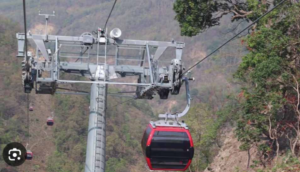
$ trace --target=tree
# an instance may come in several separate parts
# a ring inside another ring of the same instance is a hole
[[[242,112],[237,121],[236,134],[239,140],[243,143],[240,148],[243,150],[248,150],[255,145],[260,153],[260,159],[263,165],[267,160],[271,160],[271,153],[278,155],[279,150],[284,148],[289,147],[294,155],[299,155],[300,141],[300,121],[299,104],[300,100],[299,87],[300,76],[299,69],[300,53],[299,46],[300,38],[299,31],[300,25],[299,4],[294,1],[287,1],[267,16],[260,20],[250,34],[242,41],[249,51],[243,58],[241,63],[235,76],[241,83],[244,87],[242,96],[244,100],[240,102],[239,110]],[[176,17],[180,24],[182,35],[193,36],[209,28],[219,24],[222,17],[227,14],[231,14],[233,22],[240,19],[252,21],[266,12],[281,0],[268,1],[262,0],[249,0],[245,1],[233,0],[214,1],[192,0],[177,0],[174,5],[174,9],[177,14]]]
[[[176,0],[174,6],[174,10],[177,14],[175,18],[177,19],[180,24],[181,30],[181,34],[187,36],[194,36],[199,33],[213,26],[220,24],[220,20],[224,15],[228,14],[232,14],[232,21],[243,19],[253,13],[249,8],[258,5],[259,1],[255,2],[257,0],[248,0],[247,3],[242,0],[224,0],[220,1],[214,0]]]
[[[256,19],[275,5],[280,1],[278,0],[271,1],[263,0],[177,0],[174,4],[173,8],[176,13],[175,19],[179,22],[181,29],[181,34],[185,36],[194,36],[204,31],[209,28],[220,24],[220,19],[225,15],[230,14],[232,22],[240,20],[252,21]]]
[[[299,28],[300,25],[299,4],[286,3],[281,9],[275,10],[268,18],[260,22],[256,30],[245,38],[248,48],[250,52],[244,56],[235,77],[244,82],[245,86],[243,94],[244,100],[241,104],[241,108],[243,112],[238,121],[236,131],[238,139],[243,142],[242,149],[246,150],[252,146],[257,146],[260,153],[260,159],[263,164],[268,160],[271,160],[271,154],[275,152],[278,156],[279,150],[289,147],[294,155],[300,155],[297,150],[300,146],[300,130],[299,101],[300,103],[299,84],[300,76],[298,64],[300,56],[299,48],[294,47],[299,44],[299,33],[295,33],[295,28]]]

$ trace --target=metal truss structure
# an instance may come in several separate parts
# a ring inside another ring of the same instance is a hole
[[[145,99],[152,99],[155,92],[159,94],[162,99],[167,99],[170,91],[173,94],[178,94],[182,83],[182,75],[183,69],[181,61],[182,51],[184,47],[184,43],[178,42],[166,42],[152,41],[130,40],[112,39],[104,35],[103,40],[106,40],[103,44],[99,41],[103,38],[99,35],[96,39],[91,33],[85,33],[78,37],[51,35],[37,35],[28,33],[28,38],[29,42],[37,47],[35,57],[32,57],[32,53],[27,53],[30,58],[30,69],[29,73],[25,73],[25,59],[23,65],[24,69],[23,73],[23,77],[25,88],[25,92],[30,92],[34,86],[37,94],[54,94],[58,84],[65,83],[94,83],[122,85],[136,86],[136,98]],[[159,67],[157,63],[158,60],[164,52],[169,47],[176,49],[176,56],[171,62],[170,66]],[[92,54],[92,51],[95,46],[98,48],[103,45],[105,49],[114,47],[116,52],[114,58],[115,64],[112,65],[106,64],[107,58],[106,52]],[[123,57],[121,58],[118,53],[121,49],[134,50],[138,50],[143,52],[141,56],[127,59]],[[61,79],[61,72],[75,74],[87,77],[91,81],[73,80],[67,80]],[[17,33],[18,43],[18,57],[24,57],[24,34]],[[134,83],[113,82],[112,80],[118,78],[117,74],[122,77],[131,76],[138,76],[138,81]],[[123,60],[135,62],[139,62],[138,66],[128,64],[124,65],[120,64]],[[99,63],[98,58],[103,58],[105,62]],[[67,61],[68,58],[72,59],[76,58],[76,61]],[[97,58],[97,63],[93,62],[93,58]],[[69,52],[63,51],[63,49],[68,49]],[[48,72],[46,76],[41,74]],[[152,54],[151,50],[156,50]],[[80,51],[75,53],[71,51]],[[144,63],[148,63],[147,67]]]
[[[35,53],[28,52],[29,60],[27,64],[24,50],[25,38],[25,33],[17,33],[18,45],[18,57],[24,57],[22,75],[22,79],[25,93],[29,93],[34,89],[37,94],[55,94],[60,85],[71,83],[87,83],[91,84],[90,100],[90,110],[86,157],[85,172],[105,172],[105,115],[107,100],[107,86],[112,84],[119,85],[136,86],[135,95],[135,99],[152,99],[156,93],[163,99],[167,99],[170,93],[174,95],[178,94],[184,81],[183,75],[184,69],[182,63],[182,53],[185,43],[173,41],[169,42],[138,40],[120,39],[120,35],[114,33],[121,31],[115,28],[109,35],[103,30],[99,29],[96,34],[86,32],[79,36],[71,36],[49,35],[47,33],[43,35],[27,33],[28,40],[32,47],[35,48]],[[186,78],[187,97],[188,105],[182,114],[176,115],[161,114],[159,118],[168,119],[176,119],[187,113],[190,105],[190,97],[188,89],[188,82]],[[166,66],[161,66],[159,61],[163,54],[168,48],[173,49],[174,54],[172,58]],[[136,82],[120,82],[116,79],[136,75]],[[132,51],[137,51],[139,55],[133,55]],[[45,15],[47,24],[49,15]],[[69,75],[73,79],[65,79]],[[83,76],[81,77],[75,77],[72,75]],[[122,55],[122,51],[128,54]]]

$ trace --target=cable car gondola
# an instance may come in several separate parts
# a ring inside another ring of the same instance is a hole
[[[188,83],[188,79],[185,78],[186,88],[187,101],[187,105],[184,111],[176,115],[172,114],[160,114],[159,117],[161,120],[155,122],[151,121],[144,133],[141,143],[143,153],[146,159],[147,164],[150,170],[180,171],[184,171],[188,168],[191,163],[194,153],[194,147],[192,138],[187,126],[184,122],[178,122],[178,119],[183,116],[187,113],[190,107],[190,97]]]
[[[49,126],[53,126],[54,125],[54,121],[53,117],[48,117],[47,120],[47,125]]]
[[[32,104],[30,104],[29,107],[29,111],[33,111],[33,109],[34,109]]]
[[[32,151],[28,150],[27,149],[26,156],[26,160],[32,160],[33,159],[33,155]]]
[[[189,130],[182,126],[156,126],[152,121],[146,129],[143,137],[141,143],[144,154],[146,158],[147,164],[150,170],[171,170],[184,171],[188,168],[191,163],[194,153],[194,147],[192,138],[190,134]]]

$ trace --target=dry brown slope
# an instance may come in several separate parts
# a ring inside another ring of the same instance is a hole
[[[241,144],[237,139],[234,134],[233,130],[230,130],[232,131],[226,133],[221,137],[225,137],[224,143],[219,152],[207,169],[203,172],[251,172],[255,171],[250,168],[247,168],[248,160],[248,152],[246,151],[241,151],[239,148]],[[251,159],[256,155],[257,151],[253,149],[249,151],[251,156],[249,167],[252,163]]]

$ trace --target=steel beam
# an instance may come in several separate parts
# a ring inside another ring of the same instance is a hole
[[[68,83],[86,83],[90,84],[89,83],[93,84],[97,83],[98,84],[103,84],[118,85],[136,86],[149,86],[152,84],[142,83],[133,83],[117,82],[101,81],[82,81],[66,80],[57,80],[57,83],[63,84]]]
[[[124,45],[125,46],[130,45],[143,46],[150,45],[148,46],[153,46],[172,47],[181,48],[185,47],[185,44],[181,42],[171,42],[155,41],[141,40],[137,40],[123,39],[125,40],[119,39],[115,40],[110,38],[108,40],[108,45],[115,44],[119,45],[120,46]],[[53,35],[44,35],[28,34],[28,39],[42,40],[55,41],[58,39],[58,41],[63,42],[81,42],[83,41],[83,37],[79,36],[65,36]],[[48,40],[47,37],[47,36],[48,36]]]

